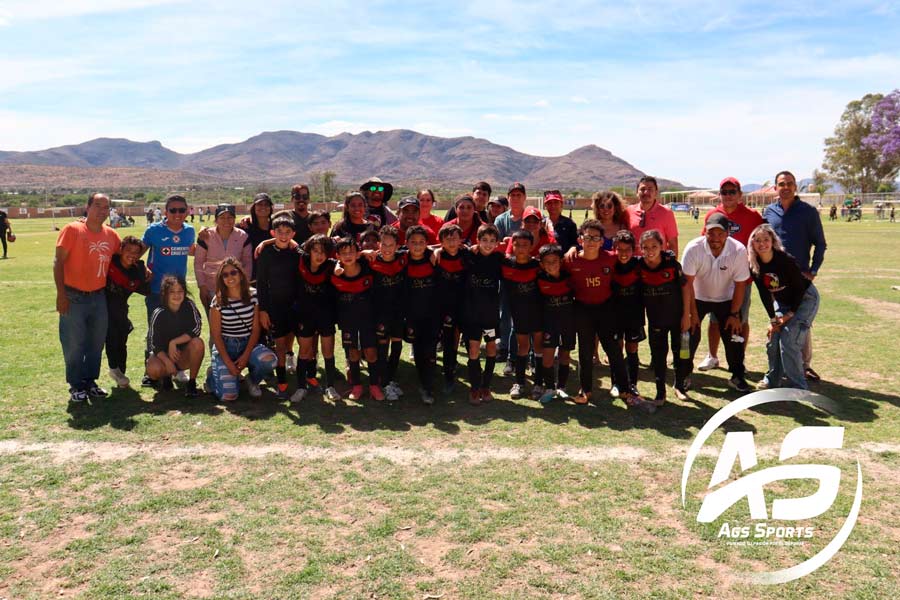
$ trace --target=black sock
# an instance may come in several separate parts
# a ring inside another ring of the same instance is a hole
[[[458,350],[454,342],[455,336],[455,328],[445,328],[443,330],[443,370],[446,381],[450,381],[454,378],[457,361],[457,354]]]
[[[371,362],[367,362],[368,367],[369,379],[369,385],[380,385],[380,368],[379,361],[375,360],[377,361]]]
[[[570,365],[561,363],[558,365],[557,382],[557,389],[565,389],[570,371]]]
[[[527,361],[528,356],[518,356],[518,354],[515,358],[515,382],[521,385],[525,383],[525,376]]]
[[[306,374],[306,360],[298,357],[296,363],[296,368],[295,372],[297,381],[297,385],[298,389],[307,389]]]
[[[307,368],[306,373],[306,378],[315,378],[317,373],[317,354],[311,359],[307,359],[306,364]]]
[[[554,368],[552,364],[551,366],[547,367],[542,367],[543,377],[543,385],[548,389],[554,388],[555,377],[554,374]]]
[[[278,383],[281,384],[286,383],[286,366],[276,366],[276,378]]]
[[[353,385],[361,385],[361,377],[360,364],[359,360],[355,361],[349,361],[350,383]]]
[[[388,359],[388,350],[389,348],[388,343],[379,343],[377,346],[377,351],[379,367],[379,372],[383,375],[387,373],[388,367],[387,363]],[[385,376],[385,382],[390,380]]]
[[[385,382],[395,381],[398,368],[402,352],[402,341],[390,341],[390,354],[388,359],[385,377]]]
[[[489,389],[494,372],[495,367],[496,363],[496,356],[487,356],[485,360],[485,364],[482,377],[482,388]]]
[[[472,390],[476,390],[480,388],[482,376],[481,370],[480,359],[468,359],[468,373],[470,386]]]
[[[333,387],[337,374],[336,370],[335,361],[334,357],[325,359],[325,379],[326,387]]]
[[[632,385],[636,386],[638,381],[639,359],[637,352],[626,352],[626,357],[629,379]]]

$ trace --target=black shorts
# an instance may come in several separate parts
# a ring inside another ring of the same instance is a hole
[[[405,328],[405,321],[401,315],[390,315],[378,318],[376,326],[376,335],[379,340],[400,339],[404,338]]]
[[[644,326],[626,325],[622,327],[619,327],[615,334],[615,338],[618,340],[622,340],[627,343],[637,343],[646,339],[646,334]]]
[[[572,306],[567,306],[563,310],[559,310],[550,312],[545,312],[543,322],[543,331],[542,339],[544,348],[559,348],[570,351],[574,350],[577,338],[576,334],[574,310]]]
[[[305,338],[310,338],[316,335],[323,337],[331,337],[335,335],[336,329],[334,320],[326,317],[322,315],[300,318],[297,329],[298,337]]]
[[[539,304],[536,303],[528,306],[511,306],[511,311],[514,334],[520,335],[531,334],[541,332],[543,328],[541,309]]]
[[[464,323],[462,330],[463,335],[467,341],[482,341],[489,343],[496,340],[499,336],[499,321],[489,324],[473,322],[468,323]]]
[[[377,340],[374,327],[370,325],[361,327],[341,328],[342,340],[342,344],[345,349],[354,349],[358,350],[370,348],[375,348],[377,344]]]
[[[298,322],[298,314],[295,306],[284,304],[273,303],[267,312],[271,323],[271,333],[274,338],[281,338],[297,330]]]
[[[423,320],[407,320],[405,327],[404,339],[407,343],[414,344],[416,343],[428,345],[436,345],[438,337],[439,324],[432,319],[425,319]]]

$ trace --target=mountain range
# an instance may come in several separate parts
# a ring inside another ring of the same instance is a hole
[[[164,147],[159,141],[139,142],[118,138],[100,138],[79,144],[28,152],[0,151],[0,185],[48,186],[47,177],[56,182],[67,176],[86,185],[109,185],[109,176],[120,184],[147,185],[144,180],[200,184],[250,182],[288,184],[306,180],[311,172],[333,171],[339,183],[361,182],[373,175],[394,183],[413,185],[422,183],[466,186],[483,179],[503,188],[512,182],[521,181],[531,189],[550,187],[597,189],[634,184],[644,173],[626,161],[595,145],[586,145],[560,157],[534,156],[475,137],[442,138],[403,129],[331,136],[291,131],[264,132],[239,143],[218,145],[195,153],[182,154]],[[659,178],[661,187],[684,187],[680,182]],[[51,167],[44,178],[40,167]]]

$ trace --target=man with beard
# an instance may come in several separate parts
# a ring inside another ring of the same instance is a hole
[[[291,215],[294,221],[294,239],[297,243],[302,245],[312,234],[309,226],[309,212],[308,208],[310,197],[309,187],[305,184],[297,184],[292,187],[291,192],[291,197],[293,205],[293,209]]]
[[[365,196],[367,203],[366,216],[367,220],[374,224],[376,230],[385,225],[391,225],[398,220],[396,216],[387,206],[393,191],[393,187],[390,183],[384,182],[378,177],[372,177],[359,187],[360,191]]]

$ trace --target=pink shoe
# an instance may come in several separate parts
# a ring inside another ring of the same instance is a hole
[[[348,397],[351,400],[358,401],[362,398],[363,394],[363,387],[360,383],[356,385],[352,386],[350,393]]]
[[[379,401],[384,401],[385,396],[380,386],[374,384],[369,386],[369,393],[373,400]]]

